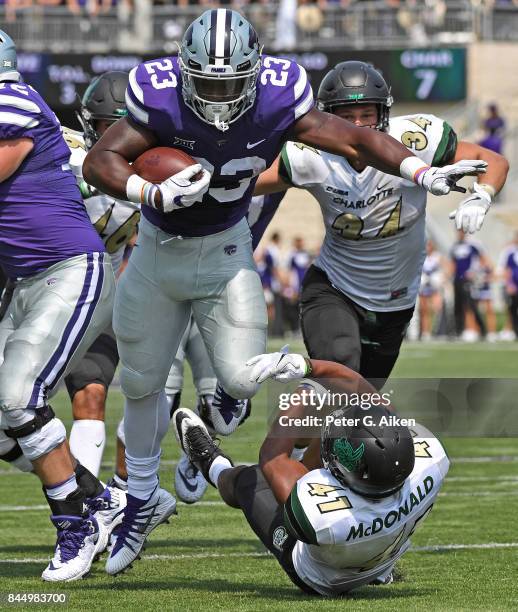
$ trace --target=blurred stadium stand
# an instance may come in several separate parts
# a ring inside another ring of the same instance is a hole
[[[445,2],[441,0],[379,0],[375,1],[347,0],[324,0],[314,3],[303,0],[257,1],[249,3],[245,1],[233,5],[254,23],[267,49],[295,47],[299,50],[319,48],[345,48],[356,49],[404,46],[425,46],[447,44],[464,44],[478,40],[518,41],[518,6],[514,1],[456,0]],[[175,41],[179,39],[186,25],[204,9],[218,4],[204,1],[199,6],[186,0],[175,3],[142,0],[0,0],[0,19],[21,48],[28,51],[77,52],[137,52],[170,51]],[[290,17],[293,22],[293,36],[287,41]]]

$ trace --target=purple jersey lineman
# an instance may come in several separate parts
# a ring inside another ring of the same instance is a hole
[[[14,174],[0,184],[0,264],[10,278],[23,277],[34,275],[61,261],[80,254],[105,251],[104,246],[93,227],[86,212],[74,177],[68,165],[70,151],[61,134],[61,127],[55,115],[36,91],[32,87],[20,83],[6,82],[0,84],[0,140],[24,138],[32,139],[34,147]]]
[[[291,61],[264,55],[257,83],[257,93],[254,105],[225,132],[205,123],[186,106],[181,95],[182,80],[176,56],[143,63],[130,72],[126,101],[129,118],[155,133],[161,146],[180,148],[190,154],[212,173],[210,188],[202,201],[186,209],[164,214],[145,206],[142,213],[153,224],[174,235],[203,236],[219,232],[234,225],[246,215],[257,176],[273,162],[279,153],[290,129],[297,120],[313,108],[313,94],[304,69]]]

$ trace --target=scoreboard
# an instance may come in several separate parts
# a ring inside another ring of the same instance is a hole
[[[466,98],[466,48],[420,48],[416,49],[403,49],[327,52],[322,51],[294,53],[275,52],[275,55],[292,59],[305,67],[313,85],[315,93],[322,78],[336,63],[347,60],[359,60],[371,63],[380,70],[392,88],[392,94],[396,102],[429,101],[458,101]],[[26,53],[18,52],[18,64],[25,81],[34,86],[56,112],[75,110],[78,106],[78,101],[90,80],[97,75],[110,70],[128,71],[142,61],[156,58],[156,56],[134,55],[121,55]]]

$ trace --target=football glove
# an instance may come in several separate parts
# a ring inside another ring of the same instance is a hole
[[[253,382],[261,383],[268,378],[272,378],[278,381],[285,382],[292,380],[297,380],[305,377],[310,370],[310,366],[304,357],[299,354],[290,354],[283,352],[277,352],[275,353],[258,355],[250,359],[245,365],[252,368],[250,375],[250,381]]]
[[[486,214],[490,207],[492,198],[489,192],[475,182],[472,189],[472,195],[461,202],[457,209],[450,213],[449,218],[455,220],[457,230],[463,230],[468,233],[474,233],[481,228]]]
[[[456,185],[457,181],[466,176],[473,176],[486,172],[487,162],[479,160],[462,160],[456,163],[442,167],[431,167],[422,171],[416,178],[416,182],[429,192],[435,195],[445,195],[452,191],[466,192],[465,188]]]
[[[158,185],[162,198],[162,203],[161,208],[163,212],[168,213],[178,209],[186,208],[201,200],[208,189],[211,177],[211,174],[199,164],[195,164],[190,166],[170,177]],[[197,179],[193,179],[199,172],[203,173],[201,177]]]

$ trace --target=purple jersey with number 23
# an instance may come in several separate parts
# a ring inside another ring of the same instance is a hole
[[[126,98],[129,117],[138,124],[154,132],[160,145],[178,148],[188,153],[212,173],[210,187],[202,201],[188,208],[165,214],[143,206],[143,214],[150,222],[173,235],[202,236],[220,232],[235,224],[246,215],[257,176],[273,162],[279,153],[289,131],[297,120],[313,108],[313,94],[304,68],[288,60],[263,55],[261,68],[257,82],[257,95],[253,106],[224,132],[204,122],[185,105],[181,94],[182,80],[176,56],[143,63],[131,71]]]

